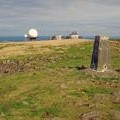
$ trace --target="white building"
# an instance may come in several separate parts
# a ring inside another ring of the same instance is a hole
[[[70,39],[79,39],[80,36],[79,36],[78,32],[71,32],[73,33],[69,34]]]
[[[61,40],[62,39],[62,35],[55,35],[51,38],[54,40]]]

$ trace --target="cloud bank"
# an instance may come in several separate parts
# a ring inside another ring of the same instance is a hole
[[[30,28],[35,28],[39,30],[40,34],[68,33],[75,30],[84,35],[106,34],[113,35],[118,35],[120,30],[120,1],[118,0],[106,0],[108,1],[102,0],[8,0],[1,0],[0,3],[0,36],[7,35],[21,35],[25,34],[28,30]]]

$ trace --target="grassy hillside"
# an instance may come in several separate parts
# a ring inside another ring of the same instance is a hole
[[[118,120],[120,117],[120,54],[120,42],[116,41],[110,42],[111,54],[111,61],[112,71],[103,73],[99,72],[95,72],[89,69],[91,58],[93,42],[73,40],[74,41],[59,41],[39,42],[17,43],[1,43],[0,46],[0,120],[99,120]],[[82,65],[87,68],[84,70],[78,70],[77,67]]]

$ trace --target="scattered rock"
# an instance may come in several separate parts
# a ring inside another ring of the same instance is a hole
[[[120,69],[115,69],[115,71],[119,73],[120,71]]]
[[[5,74],[10,72],[7,70],[6,70],[2,72],[5,73]]]
[[[10,60],[7,60],[7,63],[10,63]]]
[[[46,118],[51,119],[52,117],[52,115],[48,112],[47,111],[41,116],[46,119]]]
[[[86,67],[82,65],[83,66],[76,66],[77,71],[78,70],[82,70],[86,69]]]
[[[80,116],[80,120],[103,120],[99,117],[101,116],[100,113],[101,112],[95,111],[87,113],[86,113]]]
[[[0,75],[1,73],[4,74],[12,73],[19,72],[23,72],[31,70],[29,68],[29,66],[27,66],[28,64],[28,62],[22,61],[17,61],[3,60],[5,61],[1,61],[0,64]]]

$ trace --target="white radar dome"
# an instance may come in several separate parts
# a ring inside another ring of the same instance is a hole
[[[30,29],[28,32],[28,36],[32,38],[34,38],[38,37],[38,31],[35,29]]]

